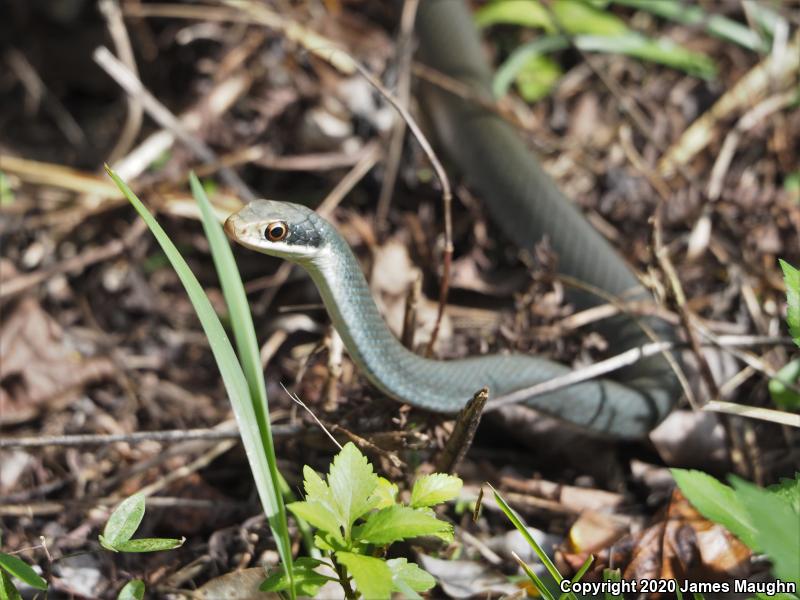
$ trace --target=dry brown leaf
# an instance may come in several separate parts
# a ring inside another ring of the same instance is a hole
[[[0,425],[20,423],[35,417],[45,407],[51,408],[63,406],[73,398],[83,385],[109,376],[113,371],[113,363],[106,357],[88,358],[65,344],[63,332],[58,324],[49,316],[33,298],[23,298],[0,325],[0,350],[2,354],[0,365]]]

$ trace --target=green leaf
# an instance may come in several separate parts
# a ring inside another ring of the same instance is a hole
[[[237,420],[245,449],[258,492],[285,567],[290,569],[292,558],[284,506],[279,492],[280,483],[266,408],[266,397],[251,399],[250,386],[224,329],[204,291],[178,250],[161,227],[131,190],[111,169],[107,168],[109,175],[148,226],[167,256],[185,288],[206,334]],[[226,265],[220,274],[224,290],[230,285],[232,294],[239,297],[230,309],[231,317],[240,313],[244,291],[228,243],[217,243],[220,237],[215,235],[209,238],[213,254],[224,256],[220,263]],[[195,176],[192,180],[193,191],[200,206],[205,230],[222,232]],[[248,335],[250,342],[239,346],[251,354],[254,336]],[[260,385],[252,388],[258,390]]]
[[[395,504],[398,491],[398,486],[383,477],[378,477],[378,485],[374,493],[377,500],[376,504],[374,508],[379,509],[394,505]]]
[[[537,0],[497,0],[479,8],[474,14],[475,24],[480,27],[485,27],[500,24],[506,24],[543,29],[548,32],[554,32],[556,28],[548,13]]]
[[[309,501],[298,501],[288,504],[287,507],[295,516],[304,520],[316,528],[334,535],[339,541],[343,541],[339,516],[331,511],[329,507],[322,503],[314,500]]]
[[[520,92],[529,94],[533,97],[533,89],[521,89],[527,85],[534,85],[534,81],[544,87],[548,82],[552,85],[560,75],[560,69],[552,60],[550,65],[545,65],[543,59],[544,54],[569,47],[569,41],[565,36],[555,35],[547,35],[538,38],[533,41],[516,48],[498,68],[492,83],[492,91],[494,96],[499,98],[505,95],[512,83],[516,81],[520,88]],[[555,75],[556,69],[559,75]],[[542,72],[537,71],[541,68]]]
[[[117,600],[142,600],[145,592],[145,585],[143,581],[135,579],[128,582],[120,591],[117,597]]]
[[[615,36],[625,34],[629,30],[622,20],[610,13],[596,8],[580,0],[557,0],[552,4],[552,9],[558,23],[564,31],[573,34],[588,34],[602,36]]]
[[[10,575],[36,589],[43,590],[47,590],[47,582],[35,572],[32,567],[16,556],[0,553],[0,569],[7,572]]]
[[[314,597],[321,586],[333,579],[325,575],[317,573],[314,569],[323,564],[320,560],[307,557],[301,557],[294,561],[293,568],[293,581],[296,595],[303,597]],[[290,585],[289,579],[283,569],[275,569],[259,587],[262,592],[279,592],[288,590]]]
[[[682,492],[693,506],[706,518],[722,525],[728,529],[751,549],[756,547],[756,531],[749,517],[748,512],[737,496],[733,489],[705,473],[695,470],[671,469],[672,474]]]
[[[766,553],[772,561],[775,575],[778,579],[800,583],[800,520],[800,515],[793,510],[790,502],[780,495],[755,485],[732,475],[730,479],[736,493],[737,497],[744,506],[755,529],[755,548]]]
[[[666,38],[656,40],[645,36],[635,31],[629,31],[613,36],[591,35],[577,35],[573,40],[576,47],[585,51],[622,54],[682,70],[692,75],[706,79],[710,79],[716,75],[716,66],[712,59],[705,54],[688,50],[676,43]]]
[[[784,279],[787,289],[787,321],[790,333],[796,344],[800,347],[800,271],[782,259],[778,259],[784,274]]]
[[[379,500],[374,493],[378,485],[378,477],[374,474],[372,466],[353,443],[349,441],[334,458],[328,476],[328,482],[345,531],[346,540],[350,538],[350,529],[354,521],[373,508]]]
[[[345,566],[353,578],[357,589],[365,599],[374,600],[390,599],[392,588],[392,574],[386,562],[382,559],[346,552],[337,552],[335,556],[338,562]]]
[[[114,547],[118,552],[140,553],[153,552],[170,550],[181,547],[185,543],[185,538],[178,539],[162,538],[138,538],[119,543]]]
[[[0,568],[0,600],[22,600],[21,596],[12,581],[10,576],[6,574],[7,573]]]
[[[399,540],[428,535],[449,534],[453,528],[447,523],[438,519],[432,514],[406,506],[392,505],[368,516],[364,524],[354,529],[353,537],[359,541],[382,545],[390,544]]]
[[[763,52],[768,49],[766,42],[760,35],[743,24],[720,15],[706,13],[702,7],[669,0],[614,0],[615,3],[649,12],[658,16],[684,24],[702,26],[712,34],[755,51]]]
[[[789,385],[797,385],[800,381],[800,358],[797,358],[784,365],[768,383],[768,389],[771,397],[775,405],[780,408],[787,411],[796,410],[800,410],[800,395]]]
[[[778,495],[788,502],[796,514],[800,515],[800,472],[796,472],[795,479],[782,478],[780,483],[767,487],[770,492]]]
[[[115,552],[119,544],[129,541],[138,528],[145,513],[145,494],[136,493],[121,502],[113,512],[109,518],[100,537],[101,546]]]
[[[390,570],[392,575],[392,582],[393,590],[402,593],[405,598],[410,598],[416,600],[421,597],[416,593],[431,590],[436,584],[435,578],[427,572],[414,563],[410,563],[404,558],[387,559],[386,563]]]
[[[421,477],[415,481],[412,491],[410,505],[413,507],[428,507],[447,502],[457,497],[462,487],[463,483],[461,479],[455,476],[443,473],[436,473],[427,475]]]

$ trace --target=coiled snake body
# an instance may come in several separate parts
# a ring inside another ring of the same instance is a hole
[[[397,340],[383,321],[355,256],[332,225],[307,207],[281,202],[258,199],[227,220],[226,231],[234,240],[252,249],[296,262],[307,270],[319,290],[325,305],[352,358],[375,386],[388,395],[418,407],[440,412],[457,412],[481,387],[488,386],[492,396],[501,396],[570,372],[568,367],[545,359],[522,355],[491,355],[447,361],[430,360],[412,353]],[[422,99],[443,151],[487,204],[489,213],[511,240],[523,248],[531,248],[546,233],[559,258],[559,271],[624,299],[644,298],[645,292],[622,259],[557,189],[511,126],[485,108],[431,86],[423,86]],[[664,357],[653,356],[617,373],[615,379],[592,380],[528,399],[527,405],[595,432],[621,438],[637,438],[646,435],[671,409],[680,393],[677,381]],[[417,24],[422,61],[483,94],[489,93],[490,75],[468,10],[461,0],[427,0],[421,4]],[[599,328],[617,353],[651,341],[631,317],[623,315],[609,319]],[[670,331],[655,319],[644,320],[663,340],[671,340]],[[569,298],[580,308],[600,302],[584,293]]]

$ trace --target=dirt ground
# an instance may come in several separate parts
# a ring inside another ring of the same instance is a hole
[[[217,368],[187,295],[151,234],[102,170],[112,163],[158,217],[221,312],[225,305],[186,181],[195,169],[222,212],[241,205],[242,195],[224,174],[231,171],[259,196],[331,208],[334,221],[358,256],[388,322],[400,336],[409,292],[419,283],[414,346],[423,352],[436,318],[444,241],[441,191],[423,151],[410,135],[392,150],[396,113],[361,75],[339,71],[290,28],[298,24],[346,48],[391,89],[411,71],[411,113],[420,114],[415,98],[420,69],[401,65],[397,43],[402,3],[337,0],[263,3],[264,14],[225,6],[77,0],[59,2],[11,0],[0,9],[0,232],[3,241],[0,262],[0,549],[39,566],[51,585],[48,597],[113,598],[126,580],[144,578],[152,598],[198,588],[218,576],[278,560],[241,446],[224,429],[233,419]],[[682,25],[619,6],[610,9],[638,31],[672,39],[713,59],[718,73],[709,80],[624,55],[564,50],[553,55],[564,72],[548,96],[528,104],[512,89],[497,105],[536,151],[545,169],[654,292],[657,314],[674,325],[682,339],[686,390],[677,410],[645,441],[620,443],[596,438],[520,407],[484,418],[458,473],[465,481],[462,499],[445,513],[457,526],[456,541],[444,548],[400,547],[398,555],[455,559],[425,564],[441,584],[430,597],[498,597],[522,588],[511,552],[530,553],[489,499],[476,522],[469,507],[487,481],[499,489],[552,551],[565,574],[573,573],[589,553],[597,556],[590,577],[611,564],[630,576],[732,578],[763,574],[766,564],[719,526],[703,520],[675,490],[669,467],[693,467],[724,479],[731,472],[765,486],[800,469],[800,432],[785,425],[700,408],[710,400],[774,409],[767,382],[797,351],[786,334],[785,289],[777,259],[800,266],[800,118],[797,71],[744,90],[736,87],[771,57],[710,35],[700,26]],[[453,420],[386,399],[362,377],[337,342],[309,278],[274,259],[236,247],[235,254],[247,289],[262,349],[279,465],[294,492],[299,492],[303,464],[324,472],[335,449],[316,421],[281,386],[298,395],[316,417],[341,440],[356,440],[382,473],[402,484],[432,466],[452,431]],[[599,316],[574,311],[555,272],[557,259],[544,240],[533,257],[516,249],[485,213],[483,202],[450,171],[455,188],[450,292],[435,350],[441,359],[508,350],[546,356],[578,368],[615,353],[591,325]],[[114,503],[141,489],[150,499],[141,535],[187,537],[184,546],[169,553],[115,555],[101,550],[96,539]],[[130,98],[92,56],[101,45],[132,65],[147,92],[183,122],[166,127],[152,118],[146,101]],[[498,66],[531,32],[503,24],[482,31],[488,56]],[[798,52],[800,5],[786,1],[780,13],[788,24],[785,52]],[[739,2],[703,3],[731,19],[746,20]],[[135,432],[173,432],[168,439],[136,439]],[[697,148],[688,151],[687,129],[696,123]],[[388,204],[378,200],[396,171]],[[213,161],[198,155],[197,140],[213,153]],[[68,437],[89,434],[121,436],[91,440]]]

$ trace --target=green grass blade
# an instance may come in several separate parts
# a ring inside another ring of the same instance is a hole
[[[534,551],[542,562],[547,570],[559,586],[564,578],[560,573],[552,561],[531,535],[526,525],[516,513],[506,502],[495,488],[490,485],[495,499],[503,512],[516,528]],[[567,597],[573,600],[577,600],[576,596],[570,591]]]
[[[260,434],[260,442],[266,456],[268,471],[261,476],[270,482],[270,496],[276,510],[274,516],[275,524],[270,520],[282,560],[287,567],[291,580],[291,543],[286,526],[286,512],[281,493],[281,479],[278,471],[268,411],[268,401],[255,330],[244,288],[230,245],[218,221],[202,186],[195,174],[190,173],[190,183],[193,195],[200,206],[204,230],[209,241],[212,256],[229,312],[239,359],[250,393],[251,402]]]
[[[132,191],[110,168],[106,167],[108,173],[151,230],[184,286],[200,321],[221,374],[225,388],[231,402],[262,504],[284,561],[284,567],[291,571],[284,555],[288,546],[288,532],[285,517],[281,520],[281,502],[276,479],[274,484],[270,477],[272,472],[267,445],[271,448],[271,443],[264,439],[256,412],[252,402],[249,385],[229,339],[220,321],[203,289],[178,250],[158,223]],[[275,463],[273,450],[271,462]],[[288,561],[292,560],[289,552]]]
[[[594,556],[590,555],[581,566],[578,570],[575,575],[571,580],[572,584],[578,583],[582,578],[591,566],[594,560]],[[559,600],[566,600],[568,593],[564,592],[559,596]]]
[[[702,26],[711,34],[757,52],[766,52],[768,48],[766,42],[759,34],[740,22],[729,19],[721,15],[707,13],[699,6],[693,6],[671,0],[612,0],[617,4],[645,11],[663,18],[687,25],[695,25]]]

